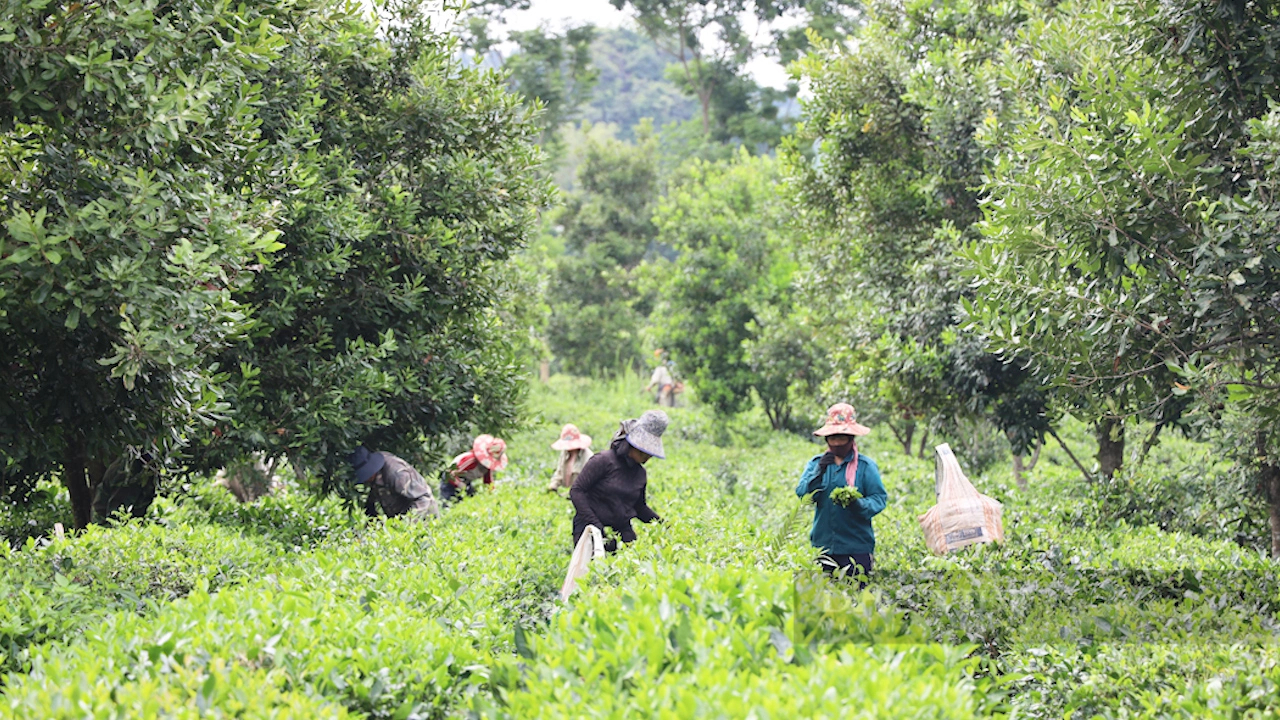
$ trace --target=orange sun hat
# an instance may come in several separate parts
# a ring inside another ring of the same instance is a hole
[[[559,439],[551,445],[552,449],[560,451],[583,449],[589,448],[592,443],[592,438],[580,432],[576,425],[570,423],[564,425],[561,431]]]
[[[864,436],[870,433],[869,428],[857,422],[857,414],[855,409],[847,403],[838,403],[829,407],[826,413],[826,423],[812,434],[816,436],[823,437],[833,435],[841,435]]]

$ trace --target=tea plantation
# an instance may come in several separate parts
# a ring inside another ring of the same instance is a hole
[[[881,466],[891,503],[878,520],[875,582],[861,594],[815,575],[807,534],[809,514],[793,494],[798,471],[817,448],[800,436],[770,432],[762,419],[717,427],[700,408],[674,408],[665,459],[651,462],[649,501],[666,522],[637,526],[639,541],[597,563],[568,604],[556,599],[570,551],[571,504],[543,489],[556,455],[548,448],[563,422],[575,422],[603,447],[619,420],[647,409],[636,385],[557,378],[533,391],[528,429],[511,439],[512,463],[494,489],[449,509],[433,523],[368,522],[337,504],[288,493],[240,507],[219,487],[200,487],[157,504],[146,522],[0,547],[1,718],[241,717],[295,718],[666,718],[1271,717],[1280,713],[1280,575],[1274,562],[1235,543],[1208,520],[1183,519],[1180,532],[1125,521],[1161,512],[1194,513],[1212,490],[1214,467],[1197,446],[1168,439],[1145,464],[1107,487],[1087,488],[1070,461],[1049,447],[1030,476],[1030,491],[1017,491],[1003,462],[972,476],[979,489],[1005,503],[1006,544],[929,556],[915,518],[933,503],[933,467],[874,431],[862,446]],[[1167,507],[1125,505],[1129,484],[1172,484]],[[33,514],[2,516],[10,538],[58,516],[52,499]]]

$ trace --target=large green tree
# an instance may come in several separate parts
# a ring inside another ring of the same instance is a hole
[[[984,239],[970,250],[980,288],[971,309],[975,324],[1003,347],[1031,357],[1059,383],[1121,418],[1136,416],[1152,420],[1157,434],[1164,426],[1194,430],[1215,425],[1223,404],[1247,416],[1238,426],[1254,428],[1229,442],[1253,469],[1271,502],[1272,552],[1280,556],[1280,470],[1275,433],[1280,290],[1273,175],[1276,159],[1276,56],[1280,49],[1280,10],[1271,3],[1135,2],[1118,5],[1088,2],[1063,6],[1055,16],[1029,26],[1025,41],[1004,58],[1001,82],[1020,103],[1010,122],[990,122],[991,141],[1007,148],[990,176],[990,215]]]
[[[680,168],[655,213],[660,240],[677,251],[674,261],[659,264],[660,299],[652,317],[655,334],[678,363],[701,399],[723,415],[744,411],[757,397],[776,429],[790,425],[793,383],[814,375],[804,375],[812,364],[804,326],[790,317],[792,310],[791,279],[796,267],[784,228],[786,211],[776,192],[777,164],[772,158],[748,156],[743,151],[729,161],[712,163],[694,159]]]
[[[202,463],[215,464],[250,450],[288,459],[327,483],[345,475],[345,454],[360,443],[410,457],[445,451],[429,441],[474,425],[495,432],[509,425],[518,410],[524,368],[516,350],[526,339],[501,311],[514,279],[511,254],[522,246],[551,188],[539,171],[541,155],[535,144],[541,129],[532,110],[506,90],[503,75],[459,61],[454,40],[433,33],[414,3],[383,21],[351,17],[291,46],[262,78],[268,98],[259,111],[268,169],[294,161],[300,147],[311,166],[307,180],[278,197],[282,248],[267,271],[240,297],[255,309],[258,322],[249,342],[233,347],[219,358],[237,388],[234,413],[199,449]],[[270,188],[269,174],[254,179]]]
[[[648,303],[636,282],[635,270],[650,250],[657,233],[651,217],[659,189],[654,138],[643,134],[635,144],[612,140],[590,143],[578,171],[577,187],[558,216],[565,245],[565,254],[556,260],[546,294],[552,307],[547,330],[549,346],[568,371],[582,374],[609,373],[625,368],[639,368],[642,359],[641,336]]]
[[[122,0],[97,3],[4,3],[0,23],[0,183],[5,195],[0,234],[0,338],[6,349],[0,377],[0,491],[20,495],[38,478],[58,473],[69,490],[78,527],[89,521],[90,485],[126,448],[166,455],[200,424],[226,411],[221,375],[206,360],[245,333],[249,311],[239,294],[275,248],[277,206],[253,188],[254,157],[265,145],[256,110],[265,97],[258,72],[277,58],[286,40],[274,28],[307,23],[316,10],[311,4],[234,6],[200,1],[176,5]],[[281,184],[297,182],[295,167],[274,166]]]
[[[969,291],[957,250],[977,235],[976,224],[982,219],[980,186],[993,154],[976,136],[987,116],[1001,112],[1003,95],[984,73],[1002,46],[1013,38],[1033,6],[981,1],[906,5],[882,3],[870,7],[856,46],[825,42],[811,34],[815,47],[794,66],[809,81],[813,96],[805,102],[804,121],[784,148],[790,187],[797,209],[796,222],[807,240],[802,284],[809,305],[826,307],[834,357],[845,370],[832,387],[861,398],[909,451],[914,440],[923,455],[929,429],[952,428],[961,418],[984,418],[1006,433],[1015,456],[1033,449],[1048,426],[1042,386],[1023,364],[989,354],[980,338],[964,333],[958,303]]]
[[[0,17],[0,74],[9,90],[0,101],[6,206],[0,242],[0,331],[9,350],[0,391],[0,464],[6,493],[20,495],[38,478],[58,473],[70,490],[77,524],[87,522],[90,487],[116,456],[146,453],[204,467],[254,450],[291,457],[299,466],[330,478],[353,443],[362,441],[408,454],[425,438],[476,421],[498,425],[513,412],[517,370],[495,308],[502,263],[522,240],[547,189],[535,172],[537,127],[496,75],[460,66],[450,40],[432,33],[415,4],[384,4],[382,23],[358,6],[316,1],[270,5],[199,2],[178,6],[122,0],[88,4],[11,3]]]

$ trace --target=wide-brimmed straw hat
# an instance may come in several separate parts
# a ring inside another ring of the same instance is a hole
[[[626,440],[633,447],[647,454],[661,459],[665,457],[661,437],[669,423],[669,419],[665,412],[658,410],[650,410],[642,414],[627,431]]]
[[[823,437],[833,435],[843,435],[864,436],[870,433],[870,428],[858,423],[856,410],[850,405],[846,403],[837,403],[828,408],[826,414],[826,423],[812,434],[816,436]]]
[[[355,474],[358,483],[367,483],[372,476],[382,469],[385,464],[385,458],[382,453],[370,452],[365,446],[359,446],[349,455],[349,461],[353,467]]]
[[[576,450],[588,448],[592,443],[592,438],[580,432],[576,425],[570,423],[563,426],[559,439],[551,445],[552,449],[560,451]]]
[[[485,467],[491,470],[498,471],[503,470],[507,465],[508,459],[505,453],[505,441],[488,434],[482,434],[474,439],[472,450],[477,460]]]

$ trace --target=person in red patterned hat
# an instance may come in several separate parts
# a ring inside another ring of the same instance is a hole
[[[559,439],[551,445],[552,449],[561,451],[558,462],[550,482],[546,488],[548,492],[557,492],[562,488],[570,488],[586,463],[594,454],[590,448],[593,438],[582,433],[574,424],[570,423],[563,426]]]
[[[871,519],[886,508],[887,498],[878,467],[872,459],[859,453],[855,438],[869,434],[869,428],[857,422],[857,413],[850,404],[838,403],[827,409],[826,423],[812,434],[826,439],[827,452],[814,456],[806,466],[796,490],[797,495],[803,497],[811,493],[815,504],[814,519],[810,535],[811,543],[822,552],[818,561],[826,572],[859,579],[860,587],[864,587],[873,567],[875,540]]]
[[[504,469],[508,462],[505,441],[488,434],[482,434],[473,441],[472,449],[455,457],[444,473],[440,487],[441,503],[450,504],[466,496],[474,495],[476,491],[475,480],[483,480],[483,485],[490,486],[493,482],[493,473]]]

